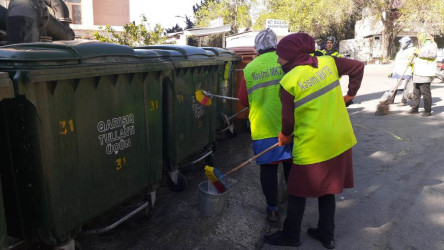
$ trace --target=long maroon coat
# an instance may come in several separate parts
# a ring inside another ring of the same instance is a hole
[[[337,194],[342,192],[344,188],[351,188],[354,186],[353,173],[352,148],[336,157],[326,161],[318,163],[306,165],[301,165],[293,164],[287,185],[288,194],[299,197],[319,197],[328,194]],[[339,75],[349,75],[348,96],[355,96],[360,86],[364,72],[364,64],[359,61],[334,57]],[[281,100],[283,105],[282,110],[282,134],[289,135],[293,132],[294,126],[294,97],[281,87]]]

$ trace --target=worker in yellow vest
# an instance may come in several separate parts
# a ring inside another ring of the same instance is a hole
[[[336,38],[333,36],[328,36],[326,40],[325,48],[324,49],[316,50],[315,55],[318,56],[324,55],[328,55],[336,57],[342,57],[342,56],[338,51],[336,47],[337,43],[336,42]]]
[[[314,39],[306,33],[297,33],[286,36],[279,42],[276,52],[285,75],[281,80],[282,122],[282,129],[279,135],[279,145],[287,145],[293,143],[293,164],[288,178],[287,189],[289,195],[288,200],[287,215],[282,230],[264,237],[265,243],[276,245],[301,246],[300,238],[301,224],[305,208],[306,198],[311,197],[317,197],[319,213],[318,224],[316,228],[308,228],[307,232],[309,236],[321,242],[324,247],[332,250],[335,246],[334,233],[335,195],[342,192],[344,188],[350,188],[354,187],[353,172],[352,147],[357,143],[345,104],[356,96],[361,83],[364,72],[364,64],[359,61],[328,56],[314,57],[315,48]],[[338,78],[339,75],[349,75],[348,93],[343,97]]]
[[[424,110],[422,114],[423,117],[427,117],[432,115],[432,109],[431,111],[432,102],[431,87],[431,83],[435,77],[436,69],[436,65],[435,60],[437,56],[437,45],[433,38],[432,34],[426,33],[420,33],[418,36],[419,48],[414,52],[417,56],[414,61],[414,65],[413,78],[414,87],[412,105],[410,111],[408,111],[408,114],[417,114],[419,109],[421,95],[423,96]]]
[[[278,142],[278,136],[281,129],[281,110],[282,106],[279,95],[281,87],[279,83],[284,74],[280,66],[277,62],[276,48],[277,44],[277,38],[275,33],[269,28],[258,33],[255,39],[255,50],[259,55],[245,67],[244,73],[245,80],[241,83],[238,94],[241,104],[249,107],[249,119],[251,126],[251,135],[253,142],[254,153],[257,154]],[[291,145],[285,145],[287,146],[275,148],[256,160],[261,168],[260,174],[261,186],[267,202],[267,218],[274,222],[279,220],[278,207],[278,164],[282,162],[284,170],[284,175],[286,180],[292,164]]]

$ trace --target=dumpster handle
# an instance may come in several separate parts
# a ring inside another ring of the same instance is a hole
[[[208,152],[203,155],[203,156],[198,159],[194,160],[194,161],[181,166],[180,167],[180,168],[192,165],[198,162],[199,162],[207,157],[213,153],[213,152],[214,151],[210,150]]]
[[[88,235],[101,233],[106,232],[112,229],[113,229],[130,218],[134,215],[136,214],[147,207],[149,205],[149,201],[145,202],[139,207],[125,216],[120,219],[112,224],[103,228],[93,229],[82,232],[80,233],[83,235]]]

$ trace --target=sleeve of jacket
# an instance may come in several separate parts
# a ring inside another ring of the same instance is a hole
[[[239,100],[240,104],[241,104],[246,107],[249,107],[248,96],[246,86],[246,81],[243,77],[239,87],[237,95],[238,95]]]
[[[282,108],[282,128],[281,130],[282,134],[287,135],[287,136],[293,133],[295,120],[294,113],[294,96],[293,96],[289,93],[282,87],[281,86],[280,94],[281,92],[280,98],[281,96]]]
[[[338,74],[341,75],[348,75],[349,77],[349,81],[347,95],[351,96],[355,96],[360,88],[364,73],[364,64],[360,61],[351,59],[332,57],[335,61],[338,70]]]

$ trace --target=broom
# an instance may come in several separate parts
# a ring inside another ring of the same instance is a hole
[[[211,105],[211,98],[218,98],[223,99],[239,101],[239,98],[231,97],[227,96],[217,95],[211,93],[204,90],[196,90],[195,93],[195,97],[197,102],[198,102],[202,105],[207,106]]]
[[[195,93],[195,98],[197,102],[204,106],[210,106],[212,102],[211,98],[203,94],[202,90],[196,90]]]
[[[223,174],[218,170],[216,168],[209,166],[205,166],[205,172],[208,180],[212,183],[219,193],[222,193],[226,191],[229,187],[229,186],[226,180],[226,176],[242,168],[264,154],[275,148],[279,145],[279,143],[275,143],[275,144],[264,150],[258,154],[244,162],[227,172],[227,173]]]
[[[395,97],[395,92],[398,88],[403,79],[403,78],[407,71],[409,67],[412,63],[415,58],[416,58],[417,54],[414,54],[410,61],[407,65],[406,69],[405,69],[403,74],[399,79],[397,83],[394,88],[390,91],[390,97],[385,100],[380,101],[380,102],[377,106],[375,114],[377,116],[387,115],[390,114],[390,105],[394,99]]]

